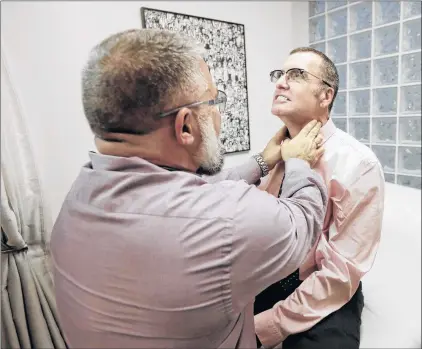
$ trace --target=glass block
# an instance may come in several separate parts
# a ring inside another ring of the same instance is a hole
[[[406,54],[402,56],[402,79],[404,83],[413,82],[421,82],[421,52],[416,53]]]
[[[350,118],[349,121],[349,133],[355,138],[359,141],[365,143],[369,143],[370,139],[370,119],[368,118]]]
[[[380,162],[382,166],[384,171],[389,172],[394,172],[395,168],[396,150],[397,149],[393,146],[382,146],[374,145],[373,144],[372,149],[375,154]]]
[[[421,113],[421,85],[414,85],[412,86],[405,86],[401,87],[401,112],[409,114],[410,113]]]
[[[339,89],[342,90],[347,88],[347,65],[345,64],[341,65],[336,66],[338,72],[339,78]]]
[[[349,69],[350,73],[349,72],[350,80],[350,87],[353,88],[369,87],[370,85],[371,73],[371,62],[369,61],[364,61],[366,62],[362,62],[354,63],[349,65]]]
[[[323,53],[325,53],[326,52],[325,47],[325,42],[321,42],[323,43],[312,44],[309,46]]]
[[[380,25],[397,21],[400,19],[400,1],[375,1],[375,25]]]
[[[328,26],[327,31],[328,37],[331,37],[343,35],[347,33],[347,9],[342,9],[344,10],[339,10],[328,14]]]
[[[403,11],[404,19],[405,19],[416,16],[421,15],[421,1],[403,1]]]
[[[346,5],[347,3],[347,1],[326,1],[327,3],[327,10],[329,10]]]
[[[335,118],[337,119],[333,119],[333,121],[336,127],[344,131],[345,132],[347,132],[347,119],[345,118]]]
[[[309,1],[309,16],[313,16],[324,12],[325,10],[325,1]]]
[[[371,28],[372,24],[372,2],[365,1],[361,3],[354,5],[349,8],[350,16],[350,23],[349,25],[350,31],[362,30],[367,28]]]
[[[374,33],[375,39],[374,38],[375,44],[375,56],[384,55],[393,53],[398,52],[399,48],[399,24],[393,25],[376,29]]]
[[[398,172],[402,174],[421,175],[421,147],[402,147],[400,146],[398,150]]]
[[[372,118],[372,142],[377,143],[389,143],[396,144],[396,134],[397,120],[394,116],[394,118]]]
[[[310,42],[320,41],[321,40],[325,39],[325,16],[318,16],[320,17],[310,19],[309,24],[309,34]]]
[[[421,116],[416,116],[412,117],[399,117],[399,140],[400,144],[421,144]]]
[[[395,176],[394,174],[384,173],[384,176],[385,182],[394,183],[395,183]]]
[[[407,21],[403,23],[403,51],[414,50],[421,49],[421,17],[413,20]]]
[[[387,115],[395,115],[397,111],[397,90],[396,86],[391,88],[381,88],[373,90],[373,98],[374,114]]]
[[[332,111],[331,112],[332,115],[335,116],[345,116],[346,114],[346,92],[338,92],[338,93],[334,102]]]
[[[393,56],[395,57],[391,57],[374,60],[374,81],[375,85],[388,85],[397,84],[398,80],[398,56]]]
[[[349,114],[352,115],[369,115],[370,111],[370,95],[369,90],[361,90],[359,91],[353,91],[349,92]]]
[[[343,37],[337,39],[331,40],[327,42],[327,49],[328,57],[335,63],[342,63],[347,61],[347,37]]]
[[[352,35],[350,37],[350,59],[355,60],[369,58],[371,57],[372,31],[366,31],[361,33]]]
[[[418,189],[421,189],[421,177],[407,176],[402,175],[398,175],[397,180],[397,184]]]

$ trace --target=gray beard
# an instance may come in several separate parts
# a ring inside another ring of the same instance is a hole
[[[218,157],[215,158],[219,160],[214,162],[210,164],[204,164],[199,167],[197,171],[198,174],[210,176],[218,174],[222,169],[224,165],[224,152],[222,147],[220,144],[219,151],[220,153]]]
[[[210,176],[214,175],[218,173],[222,170],[224,163],[224,150],[221,142],[215,132],[211,119],[207,119],[200,124],[200,129],[203,141],[203,143],[199,152],[200,165],[197,171],[198,174],[208,175]]]

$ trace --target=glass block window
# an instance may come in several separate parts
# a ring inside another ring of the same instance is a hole
[[[421,1],[309,1],[309,41],[311,46],[327,54],[337,66],[340,79],[340,88],[331,113],[332,118],[337,127],[347,132],[374,151],[383,166],[386,181],[402,185],[421,189],[421,16]]]

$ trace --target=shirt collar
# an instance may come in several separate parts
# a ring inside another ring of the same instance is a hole
[[[115,156],[106,155],[92,151],[89,152],[90,162],[87,166],[95,170],[115,171],[126,172],[124,171],[144,172],[145,170],[149,171],[153,170],[158,171],[164,171],[157,166],[141,158],[135,157],[129,157],[131,158]]]
[[[177,168],[168,166],[162,166],[154,164],[144,159],[136,157],[129,157],[131,158],[107,155],[90,151],[89,155],[91,162],[85,166],[91,168],[95,170],[116,171],[123,172],[146,172],[150,173],[155,172],[168,172],[166,171],[174,172],[187,173],[195,175],[201,177],[200,174],[186,170],[181,168]]]
[[[331,118],[321,127],[320,132],[322,135],[324,139],[323,144],[332,136],[334,135],[337,129],[334,123]]]

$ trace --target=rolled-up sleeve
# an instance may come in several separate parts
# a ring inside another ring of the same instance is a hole
[[[241,191],[233,202],[236,206],[235,213],[230,231],[232,242],[231,265],[232,301],[234,310],[242,310],[245,305],[253,301],[254,297],[274,282],[288,275],[298,267],[310,249],[313,242],[321,230],[327,203],[327,194],[325,185],[319,174],[312,170],[306,162],[298,159],[291,159],[286,162],[286,174],[284,184],[285,198],[279,199],[253,186],[248,186],[246,190]]]
[[[255,327],[256,333],[265,348],[270,348],[279,344],[289,335],[306,331],[333,312],[339,309],[349,301],[357,290],[360,280],[371,268],[374,262],[380,239],[383,212],[384,196],[384,180],[381,168],[378,163],[374,163],[369,167],[357,169],[358,175],[353,183],[343,188],[341,197],[333,199],[333,214],[334,220],[330,227],[328,236],[321,235],[316,248],[315,257],[317,261],[318,270],[309,275],[296,290],[286,299],[275,304],[274,307],[255,316]]]

